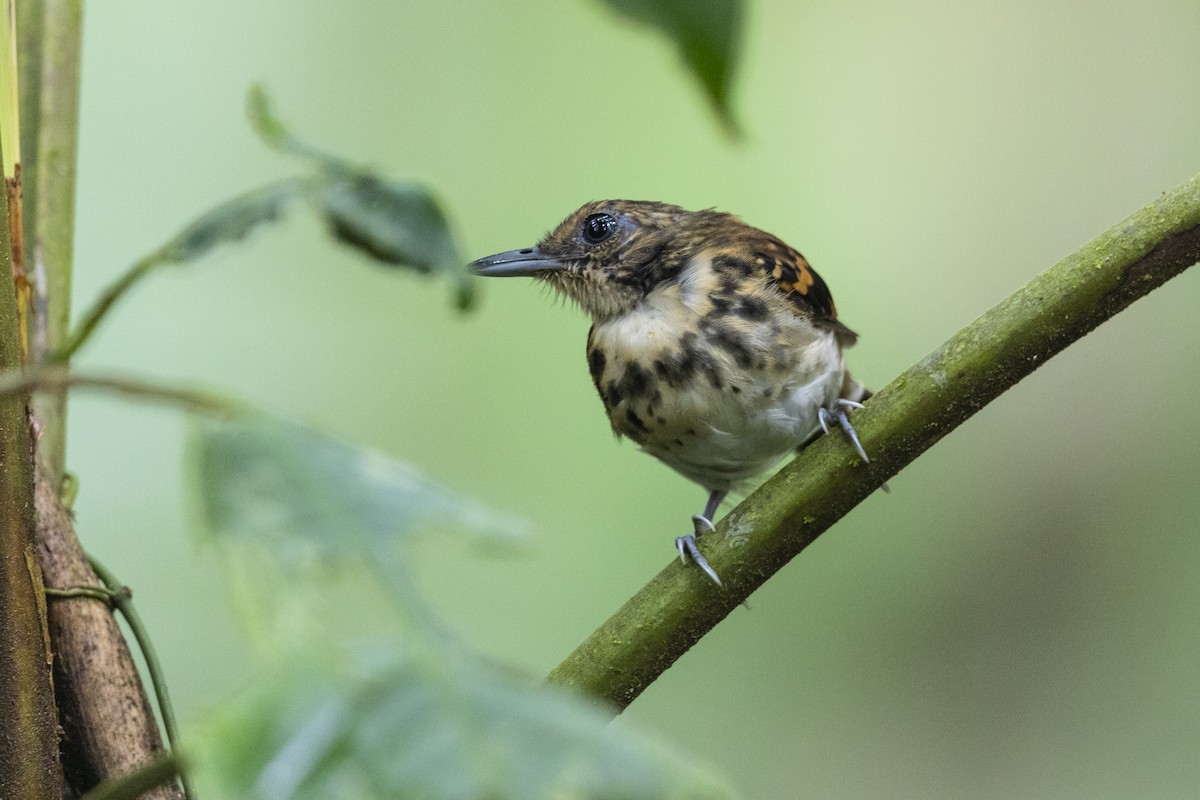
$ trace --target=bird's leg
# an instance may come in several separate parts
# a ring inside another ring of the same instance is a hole
[[[870,463],[870,459],[861,444],[856,431],[849,419],[846,408],[860,409],[864,407],[862,403],[842,398],[836,401],[834,409],[821,408],[818,413],[818,418],[823,431],[828,435],[831,424],[836,424],[844,430],[864,463]]]
[[[692,517],[694,528],[694,534],[676,538],[676,546],[682,562],[686,564],[689,559],[698,565],[718,586],[722,585],[718,576],[698,549],[696,539],[700,534],[713,530],[714,526],[712,520],[720,504],[726,495],[728,490],[711,490],[703,513]]]
[[[856,451],[865,464],[871,461],[860,442],[856,431],[849,419],[846,408],[860,409],[864,407],[862,403],[843,398],[837,400],[833,411],[822,407],[817,415],[824,433],[829,434],[831,424],[835,423],[842,428],[850,439]],[[891,492],[888,484],[884,483],[880,488],[885,492]]]

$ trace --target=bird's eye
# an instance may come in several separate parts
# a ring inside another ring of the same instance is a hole
[[[598,245],[612,238],[618,230],[618,221],[615,216],[605,213],[598,213],[586,216],[581,228],[581,234],[585,243],[589,245]]]

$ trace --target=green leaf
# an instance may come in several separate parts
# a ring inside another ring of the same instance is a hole
[[[331,174],[321,193],[321,207],[335,236],[345,244],[355,247],[374,259],[393,265],[405,266],[425,273],[458,265],[461,260],[449,231],[449,224],[442,209],[431,193],[420,184],[392,181],[367,173],[338,172]]]
[[[200,430],[195,442],[203,523],[219,539],[263,544],[283,563],[311,552],[334,556],[376,556],[394,543],[402,544],[406,537],[438,527],[471,532],[491,542],[512,543],[522,526],[511,518],[462,497],[421,475],[416,469],[380,454],[267,415],[198,420]]]
[[[743,0],[603,0],[611,9],[623,15],[657,28],[677,46],[687,67],[700,82],[718,117],[731,133],[737,134],[737,124],[731,108],[732,77],[738,56],[744,10]]]
[[[339,241],[384,264],[407,267],[422,273],[447,272],[457,280],[457,305],[465,310],[474,301],[473,283],[451,235],[448,221],[439,203],[428,189],[418,183],[391,181],[365,171],[330,170],[319,196],[319,204],[334,237]]]
[[[369,449],[359,447],[266,414],[220,419],[201,419],[197,450],[203,517],[209,531],[223,539],[259,540],[276,546],[288,540],[305,542],[328,554],[361,553],[363,541],[395,541],[442,526],[467,531],[501,542],[510,541],[522,527],[514,519],[481,506],[424,477],[415,468]]]
[[[294,179],[280,182],[241,195],[223,203],[191,222],[150,258],[160,262],[183,262],[201,258],[219,244],[244,238],[256,228],[279,219],[289,202],[304,193],[306,182]]]
[[[316,208],[336,240],[383,264],[404,267],[423,273],[448,273],[456,282],[456,305],[461,309],[468,309],[474,301],[474,281],[458,252],[444,211],[428,188],[416,183],[393,181],[306,143],[294,136],[274,112],[262,86],[254,85],[248,94],[247,111],[251,124],[268,145],[312,161],[322,172],[313,198]]]
[[[333,663],[315,661],[312,647],[290,659],[288,669],[263,680],[237,704],[210,720],[198,737],[199,768],[216,782],[216,797],[283,800],[417,798],[425,800],[552,800],[558,798],[621,798],[625,800],[730,797],[730,793],[715,778],[654,741],[631,730],[610,726],[604,713],[577,698],[459,654],[449,660],[434,652],[415,651],[401,642],[385,642],[372,653]]]
[[[407,466],[293,424],[264,416],[246,416],[205,422],[196,439],[203,517],[223,544],[256,544],[256,556],[287,565],[316,551],[319,566],[352,555],[373,557],[373,571],[352,575],[355,595],[371,594],[361,580],[373,577],[390,586],[397,603],[387,609],[367,603],[363,615],[399,613],[404,624],[375,637],[371,649],[346,647],[347,630],[362,628],[369,618],[342,618],[327,628],[304,612],[267,621],[266,603],[249,606],[254,616],[281,629],[271,642],[282,656],[245,696],[208,721],[186,747],[213,796],[249,800],[312,800],[418,798],[427,800],[503,800],[724,798],[730,795],[716,779],[648,738],[608,724],[608,714],[561,690],[516,675],[475,655],[434,618],[421,600],[406,568],[387,568],[386,545],[403,544],[430,525],[467,528],[492,539],[512,532],[508,520],[431,482]],[[316,581],[276,579],[271,569],[259,570],[255,558],[232,561],[286,610],[336,597],[328,570]]]
[[[280,218],[288,202],[306,191],[307,181],[288,179],[244,194],[227,201],[194,220],[164,245],[141,259],[125,272],[100,295],[85,312],[62,348],[47,359],[56,362],[67,362],[82,347],[120,299],[148,276],[166,265],[199,259],[221,243],[244,238],[255,229]]]
[[[261,84],[253,84],[248,92],[246,109],[247,115],[254,129],[269,146],[279,149],[286,148],[291,136],[286,127],[274,114],[269,97]]]

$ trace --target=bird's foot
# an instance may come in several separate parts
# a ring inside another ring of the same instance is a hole
[[[820,408],[818,418],[824,433],[828,434],[831,426],[835,424],[845,432],[860,457],[864,463],[870,463],[870,459],[862,445],[855,429],[849,418],[848,409],[860,409],[864,407],[862,403],[843,398],[839,398],[833,409]],[[886,483],[880,487],[886,492],[890,492],[890,489]]]
[[[696,539],[700,534],[714,530],[714,526],[710,520],[702,515],[694,515],[692,519],[694,527],[694,534],[678,537],[675,541],[682,563],[687,564],[689,559],[702,569],[718,586],[723,586],[718,576],[698,549]]]
[[[835,424],[842,428],[850,439],[854,447],[864,463],[870,463],[870,459],[861,444],[856,431],[849,419],[847,408],[859,409],[864,408],[863,404],[843,398],[837,401],[834,409],[820,408],[818,418],[824,433],[829,434],[831,424]]]

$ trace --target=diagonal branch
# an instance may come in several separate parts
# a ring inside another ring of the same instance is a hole
[[[678,658],[780,568],[883,483],[960,424],[1057,353],[1141,297],[1200,260],[1200,174],[1100,236],[1001,302],[882,389],[853,420],[873,463],[863,466],[841,436],[823,437],[729,513],[703,545],[706,557],[725,582],[726,591],[717,590],[701,572],[673,563],[654,578],[549,674],[550,682],[573,687],[623,709]]]

